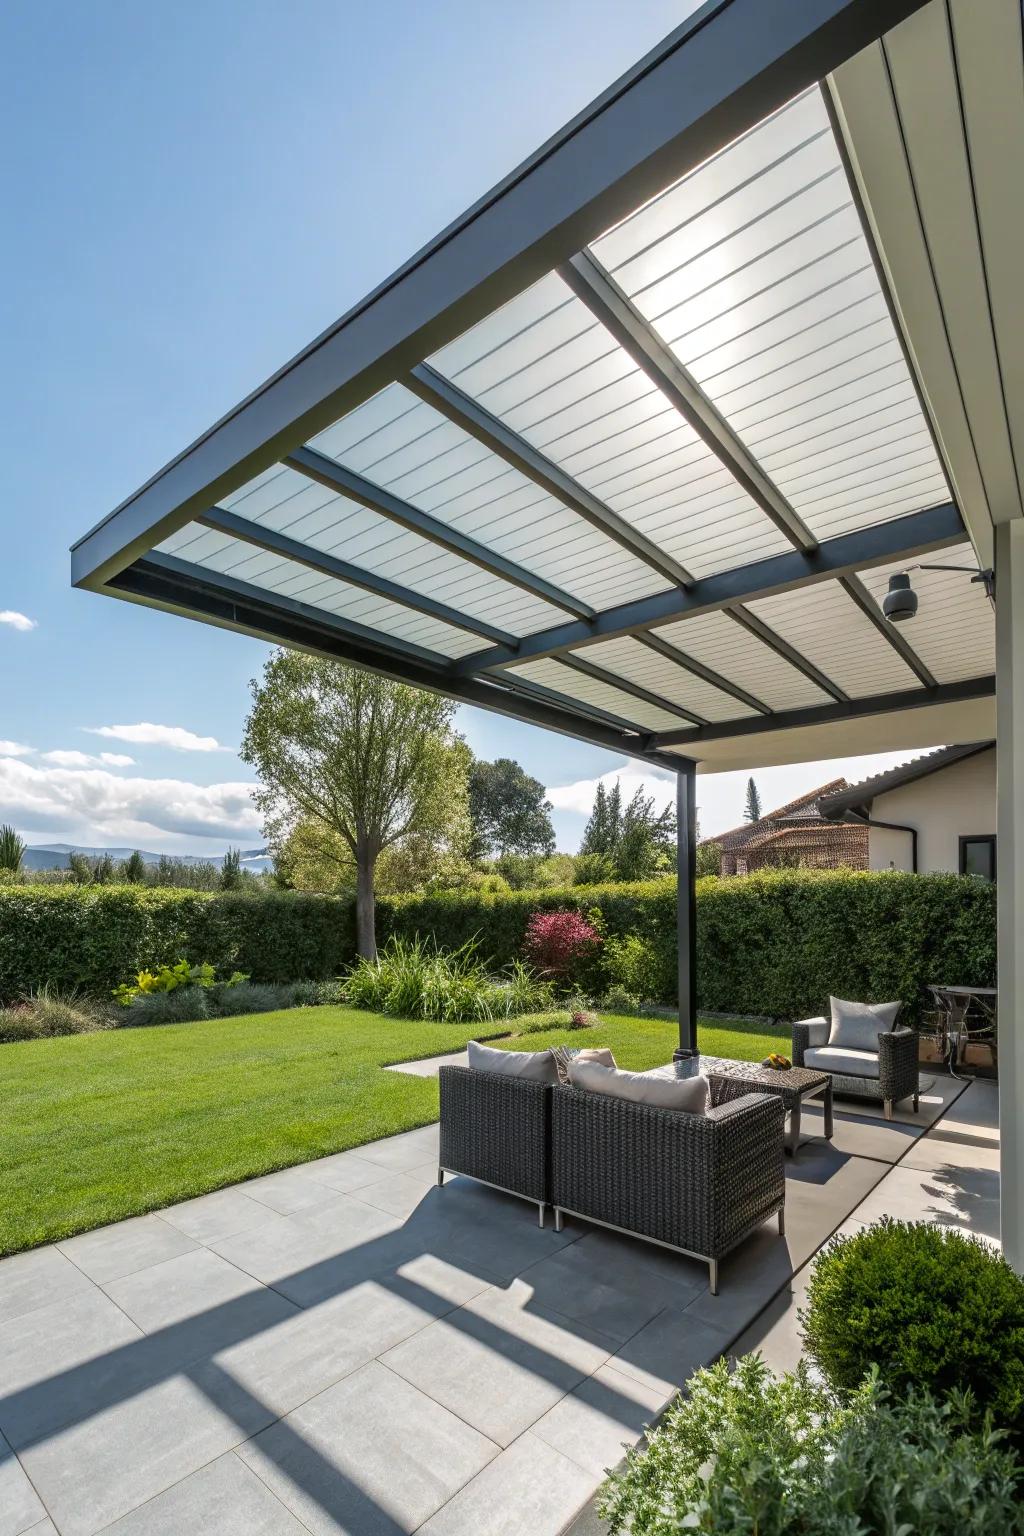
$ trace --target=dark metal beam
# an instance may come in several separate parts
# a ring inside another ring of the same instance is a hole
[[[674,1061],[693,1060],[698,1054],[697,1027],[696,920],[696,763],[684,759],[677,773],[677,952],[679,1047],[674,1053]]]
[[[597,238],[603,231],[918,9],[922,0],[715,0],[710,0],[487,195],[81,539],[73,551],[72,581],[95,590],[187,522],[325,428]]]
[[[517,646],[517,637],[448,605],[291,537],[286,534],[240,517],[228,510],[219,507],[210,509],[194,520],[201,525],[229,536],[255,548],[283,556],[312,570],[334,578],[441,621],[460,630],[489,639],[494,643]]]
[[[795,548],[808,551],[818,546],[813,534],[695,380],[591,252],[582,251],[559,269],[560,276],[647,376],[655,384],[717,458]]]
[[[846,700],[846,692],[812,662],[768,625],[742,605],[736,605],[725,610],[725,614],[837,701]]]
[[[936,686],[937,680],[896,625],[887,621],[882,613],[879,605],[862,581],[855,575],[839,578],[842,587],[888,643],[897,653],[924,686],[931,687]]]
[[[704,724],[706,719],[690,710],[686,709],[614,672],[605,669],[577,656],[566,655],[559,658],[560,663],[579,673],[607,686],[612,687],[654,707],[696,724]]]
[[[684,730],[655,733],[649,738],[650,745],[657,750],[673,747],[697,748],[701,742],[728,739],[917,709],[939,704],[956,703],[993,696],[995,692],[995,677],[990,675],[947,684],[861,698],[849,698],[827,704],[780,712],[768,717],[750,717]]]
[[[759,713],[771,714],[770,707],[738,685],[668,642],[656,633],[652,632],[637,637],[640,643],[685,670]]]
[[[635,600],[599,614],[591,624],[568,623],[524,637],[516,653],[500,647],[475,653],[457,664],[455,670],[467,674],[552,655],[599,641],[643,632],[649,628],[767,596],[899,560],[907,560],[962,542],[966,535],[956,506],[948,503],[827,540],[811,553],[788,552],[695,581],[692,586]]]
[[[658,767],[675,770],[675,759],[648,749],[649,733],[609,727],[592,712],[576,713],[570,700],[558,708],[537,692],[496,680],[453,677],[446,666],[447,658],[305,604],[172,557],[153,554],[118,575],[110,585],[110,594],[277,643],[336,658],[370,671],[638,759]]]
[[[647,537],[460,388],[425,363],[414,368],[405,383],[417,396],[561,503],[572,510],[638,560],[642,561],[672,585],[687,585],[692,579],[687,570]]]
[[[337,493],[351,497],[380,515],[519,588],[586,621],[594,617],[593,607],[441,520],[421,510],[318,452],[303,446],[282,459],[285,465]]]

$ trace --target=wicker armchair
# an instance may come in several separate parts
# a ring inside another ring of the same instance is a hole
[[[702,1258],[709,1265],[711,1293],[718,1294],[718,1261],[769,1217],[778,1213],[780,1232],[784,1231],[785,1180],[783,1143],[784,1105],[780,1095],[753,1093],[715,1105],[703,1116],[653,1107],[567,1087],[555,1089],[552,1098],[552,1197],[557,1231],[566,1213]]]
[[[904,1028],[878,1032],[878,1052],[843,1051],[834,1071],[828,1061],[830,1023],[823,1016],[797,1022],[792,1025],[792,1057],[794,1064],[831,1072],[834,1093],[882,1101],[886,1119],[892,1119],[895,1103],[912,1096],[914,1113],[919,1107],[918,1037],[914,1029]],[[856,1071],[861,1055],[864,1059],[864,1072]],[[812,1052],[812,1060],[804,1060],[807,1052]]]
[[[550,1201],[551,1085],[458,1066],[442,1066],[439,1070],[440,1104],[440,1146],[438,1183],[443,1185],[445,1172],[460,1174],[536,1203],[539,1208],[539,1225],[544,1226],[545,1208]]]

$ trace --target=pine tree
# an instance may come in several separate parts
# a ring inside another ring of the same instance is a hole
[[[242,884],[241,861],[241,855],[238,849],[228,848],[223,857],[220,873],[220,887],[224,890],[231,890],[236,889]]]
[[[746,799],[744,817],[748,822],[755,822],[761,819],[762,812],[759,793],[754,778],[749,777],[746,789]]]
[[[603,782],[598,781],[592,812],[581,841],[580,852],[584,854],[609,854],[611,850],[609,837],[608,798]]]
[[[141,884],[145,882],[145,863],[139,850],[134,850],[124,863],[121,873],[121,877],[124,883]]]

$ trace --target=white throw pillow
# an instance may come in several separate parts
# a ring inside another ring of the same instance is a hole
[[[472,1041],[468,1044],[468,1066],[474,1070],[491,1072],[536,1082],[554,1085],[559,1081],[554,1059],[548,1050],[534,1052],[501,1050]]]
[[[880,1004],[867,1004],[830,997],[831,1026],[828,1047],[878,1052],[878,1033],[892,1031],[901,1005],[900,1001]]]
[[[569,1063],[569,1084],[578,1089],[607,1095],[650,1106],[683,1111],[697,1115],[706,1114],[709,1097],[709,1082],[703,1075],[674,1078],[637,1073],[604,1066],[598,1063],[574,1060]]]

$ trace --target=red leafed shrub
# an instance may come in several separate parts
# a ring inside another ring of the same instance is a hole
[[[596,929],[575,911],[556,911],[552,912],[535,912],[528,921],[524,942],[524,950],[527,960],[544,976],[557,982],[569,980],[581,964],[593,956],[601,941]]]

